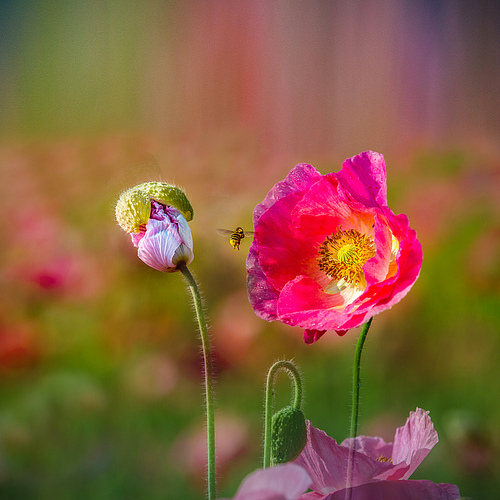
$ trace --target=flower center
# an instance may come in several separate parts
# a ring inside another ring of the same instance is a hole
[[[337,253],[337,258],[339,262],[342,262],[348,265],[356,265],[359,261],[358,254],[357,256],[356,246],[352,244],[346,244],[339,249]]]
[[[320,258],[318,258],[319,268],[332,278],[337,281],[343,280],[347,283],[357,286],[364,281],[363,265],[376,253],[375,246],[372,238],[353,229],[348,230],[340,230],[325,239],[319,249]]]

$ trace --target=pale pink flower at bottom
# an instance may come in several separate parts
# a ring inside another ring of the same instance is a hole
[[[405,425],[397,429],[393,443],[387,443],[380,437],[359,436],[354,441],[347,439],[340,444],[320,430],[315,428],[308,421],[308,441],[303,451],[294,463],[303,467],[311,477],[311,488],[314,492],[301,497],[305,500],[322,499],[336,500],[344,497],[341,492],[345,493],[350,446],[354,445],[354,460],[351,486],[353,495],[351,499],[380,498],[396,498],[400,500],[419,498],[427,498],[432,500],[461,498],[458,489],[455,485],[438,485],[429,481],[407,481],[411,475],[438,441],[438,437],[427,411],[417,408],[415,412],[411,412]]]
[[[452,500],[460,498],[460,494],[457,486],[449,484],[438,484],[425,480],[407,480],[397,481],[383,480],[364,484],[351,489],[351,493],[350,500]],[[346,496],[347,490],[343,489],[329,495],[325,496],[315,492],[303,495],[299,500],[345,500]]]
[[[304,469],[292,463],[280,465],[265,469],[261,469],[254,472],[247,476],[242,482],[236,494],[232,500],[298,500],[302,494],[307,490],[311,482],[310,478]]]

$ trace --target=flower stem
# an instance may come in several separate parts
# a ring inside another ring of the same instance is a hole
[[[347,470],[346,487],[346,499],[351,499],[351,491],[348,490],[351,488],[354,465],[354,439],[357,437],[359,409],[359,396],[361,384],[360,377],[360,368],[361,356],[364,343],[373,318],[371,318],[368,322],[363,325],[361,332],[358,338],[354,355],[353,366],[353,377],[352,402],[350,428],[350,435],[351,441],[349,449],[349,454]]]
[[[353,363],[353,379],[352,402],[351,415],[350,434],[350,438],[354,439],[357,435],[358,426],[359,404],[359,392],[361,384],[360,379],[360,364],[362,351],[365,340],[373,318],[371,318],[368,322],[363,325],[362,330],[358,338],[355,351]]]
[[[265,408],[265,419],[264,442],[264,451],[263,468],[269,468],[271,460],[271,442],[272,400],[273,389],[272,388],[277,371],[280,369],[286,370],[293,380],[295,392],[294,395],[294,408],[300,409],[302,398],[302,386],[299,372],[295,366],[289,361],[282,360],[277,362],[272,365],[268,373],[266,385]]]
[[[193,298],[195,307],[195,311],[198,322],[201,337],[204,360],[205,393],[206,399],[207,439],[208,500],[215,500],[216,496],[215,491],[215,429],[214,406],[214,391],[211,350],[207,324],[204,315],[202,300],[195,280],[185,263],[179,263],[178,268],[182,273],[187,282]]]

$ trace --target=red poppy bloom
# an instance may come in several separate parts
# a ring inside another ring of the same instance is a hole
[[[269,321],[278,320],[290,325],[305,328],[305,343],[313,343],[328,330],[334,330],[342,336],[349,328],[358,327],[380,312],[393,306],[406,295],[418,277],[422,262],[421,246],[405,215],[396,215],[387,207],[385,162],[381,154],[369,151],[346,160],[338,173],[322,175],[309,164],[300,164],[293,168],[284,180],[277,183],[254,211],[255,233],[247,261],[249,299],[257,315]]]

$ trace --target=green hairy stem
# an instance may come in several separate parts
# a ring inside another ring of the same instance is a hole
[[[214,405],[214,387],[213,380],[212,361],[208,329],[203,310],[203,306],[201,298],[195,279],[184,263],[179,263],[178,268],[182,273],[187,282],[194,301],[196,318],[198,322],[201,337],[204,360],[205,393],[206,401],[207,437],[207,460],[208,500],[215,500],[216,496],[215,485],[215,428]]]

